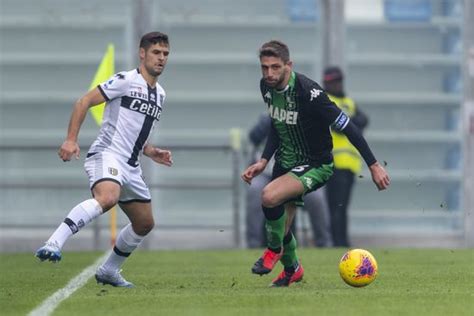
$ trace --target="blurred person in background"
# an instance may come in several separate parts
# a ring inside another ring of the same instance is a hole
[[[163,71],[168,59],[169,51],[168,35],[158,32],[150,32],[141,37],[139,48],[140,66],[134,70],[118,73],[83,96],[76,102],[71,115],[66,139],[59,149],[58,155],[64,162],[79,158],[80,151],[78,140],[80,128],[90,107],[106,102],[103,122],[98,136],[89,149],[84,167],[89,179],[90,188],[93,197],[76,205],[42,247],[37,250],[36,255],[41,261],[47,260],[55,262],[61,261],[61,250],[68,239],[100,215],[106,212],[118,203],[131,222],[121,230],[111,253],[104,263],[98,268],[95,277],[98,283],[121,287],[134,287],[122,277],[120,268],[126,259],[139,245],[154,226],[150,192],[142,177],[142,172],[139,162],[142,154],[160,164],[172,166],[171,152],[153,146],[147,142],[151,131],[160,118],[166,93],[157,81],[158,77]]]
[[[258,248],[266,246],[265,227],[265,218],[261,208],[262,202],[261,198],[263,188],[271,181],[272,177],[271,170],[274,164],[273,157],[269,162],[266,169],[259,175],[253,179],[251,185],[247,186],[246,199],[246,234],[247,246],[250,248]],[[313,236],[313,244],[318,247],[328,247],[332,246],[329,218],[329,211],[323,187],[304,196],[303,200],[304,204],[304,209],[309,215]],[[249,141],[252,146],[251,157],[249,165],[254,163],[260,159],[262,153],[261,148],[267,137],[271,128],[271,119],[268,113],[263,113],[259,118],[257,122],[251,129],[249,133]],[[291,230],[295,233],[295,221],[293,221]]]
[[[292,70],[292,63],[287,45],[280,41],[274,40],[263,44],[259,51],[260,64],[263,77],[260,82],[261,93],[273,121],[261,159],[246,169],[242,175],[242,179],[249,184],[264,171],[271,157],[275,154],[275,164],[273,168],[272,181],[264,187],[262,194],[262,209],[266,218],[267,240],[267,248],[252,268],[252,273],[261,275],[270,273],[278,261],[282,262],[284,269],[270,284],[275,287],[283,287],[302,280],[304,271],[296,253],[296,240],[290,228],[296,209],[296,203],[301,203],[303,195],[316,190],[323,186],[333,174],[332,142],[330,127],[344,133],[361,154],[368,166],[374,182],[379,190],[387,189],[390,183],[387,172],[376,160],[366,141],[357,127],[351,122],[349,117],[330,100],[318,84],[305,76]]]
[[[356,175],[360,173],[362,165],[362,158],[345,134],[335,129],[331,129],[333,143],[334,173],[327,183],[326,188],[326,193],[330,211],[331,232],[333,241],[335,247],[349,247],[350,243],[348,235],[348,209],[350,202],[350,198]],[[358,108],[353,100],[346,95],[344,88],[344,76],[342,70],[338,67],[332,66],[325,68],[323,76],[323,87],[329,98],[333,102],[342,110],[359,129],[361,132],[368,126],[368,117]]]

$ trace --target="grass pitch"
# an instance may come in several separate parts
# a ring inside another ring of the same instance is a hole
[[[99,285],[92,278],[86,285],[60,304],[52,315],[286,315],[474,315],[474,250],[431,250],[413,249],[407,250],[369,249],[378,261],[379,277],[366,288],[353,288],[343,283],[338,274],[338,262],[343,253],[344,249],[304,249],[299,252],[305,271],[304,281],[287,288],[268,288],[268,284],[280,271],[280,267],[268,276],[259,277],[251,274],[250,269],[253,263],[260,255],[262,251],[246,250],[196,251],[138,251],[131,256],[124,266],[123,276],[138,286],[132,290]],[[0,315],[25,315],[97,259],[102,254],[89,252],[77,253],[65,252],[61,264],[39,263],[31,254],[0,254]]]

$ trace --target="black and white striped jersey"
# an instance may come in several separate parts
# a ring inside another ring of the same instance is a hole
[[[130,71],[117,73],[106,82],[100,84],[98,88],[107,101],[104,113],[103,122],[98,136],[89,149],[89,154],[100,152],[112,152],[126,159],[128,164],[134,166],[138,166],[138,159],[151,133],[155,124],[160,118],[165,97],[165,90],[157,83],[155,87],[150,87],[140,73],[138,68]]]

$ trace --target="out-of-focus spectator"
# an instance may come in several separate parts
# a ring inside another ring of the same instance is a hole
[[[262,203],[261,198],[263,188],[271,181],[274,159],[272,158],[264,171],[258,176],[253,179],[251,185],[247,187],[246,198],[246,239],[248,248],[260,248],[266,246],[266,235],[264,226],[265,218],[261,208]],[[311,224],[314,245],[318,247],[329,247],[332,245],[330,228],[329,223],[329,210],[324,193],[324,187],[304,196],[304,210],[308,213]],[[260,116],[258,121],[252,128],[249,133],[249,140],[252,146],[249,165],[252,164],[260,158],[261,154],[261,144],[264,144],[270,129],[271,121],[269,114],[265,113]],[[292,227],[292,231],[296,231],[294,221]]]
[[[348,235],[348,210],[350,202],[351,194],[356,175],[361,172],[362,160],[357,150],[344,134],[332,130],[334,163],[335,169],[333,175],[327,183],[326,187],[326,191],[330,212],[331,233],[334,246],[339,247],[350,247],[350,242]],[[358,108],[353,100],[346,95],[344,88],[344,76],[342,70],[338,67],[333,66],[325,69],[323,80],[323,86],[331,101],[332,101],[349,116],[352,122],[362,131],[368,124],[368,117]]]

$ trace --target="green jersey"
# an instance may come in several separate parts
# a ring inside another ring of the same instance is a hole
[[[288,86],[281,91],[268,87],[262,78],[260,85],[263,98],[268,107],[269,114],[272,120],[272,131],[277,135],[278,141],[275,156],[275,162],[285,169],[290,169],[296,166],[305,165],[318,166],[322,164],[328,164],[332,162],[332,141],[330,127],[339,130],[344,129],[350,120],[328,97],[321,87],[315,82],[301,74],[292,71]]]

